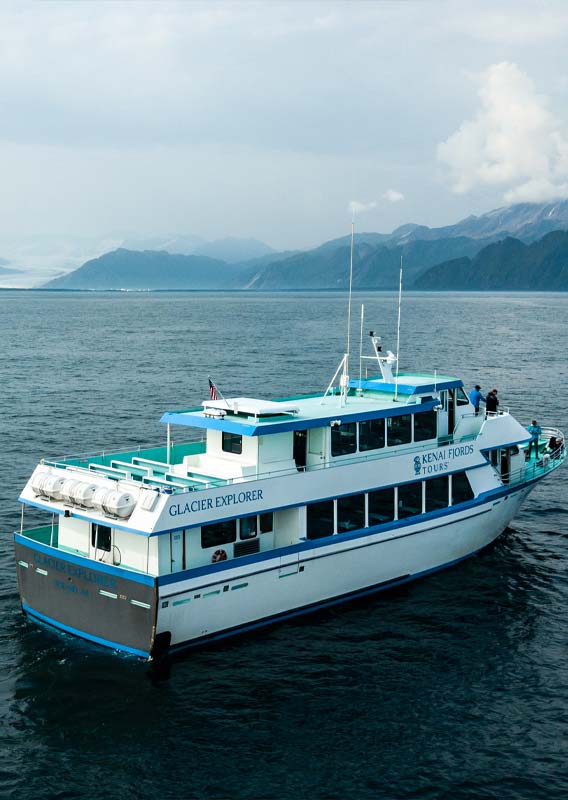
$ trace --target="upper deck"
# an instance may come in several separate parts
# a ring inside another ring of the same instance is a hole
[[[284,398],[274,401],[266,401],[248,397],[232,398],[205,401],[202,406],[181,411],[168,411],[160,418],[163,423],[202,429],[219,430],[246,436],[256,436],[323,427],[338,419],[356,422],[362,420],[401,415],[412,412],[408,407],[429,400],[432,408],[440,404],[439,392],[463,388],[462,380],[445,376],[424,375],[401,373],[397,384],[387,382],[377,377],[351,382],[346,404],[341,405],[339,394],[335,391],[325,396],[321,393]],[[468,404],[464,394],[463,403]]]
[[[87,473],[90,478],[127,482],[169,493],[197,491],[272,475],[317,469],[354,460],[366,460],[392,455],[402,447],[407,452],[425,447],[421,442],[428,440],[460,441],[476,435],[481,423],[470,413],[470,424],[462,427],[459,435],[448,435],[448,425],[444,421],[444,403],[448,404],[448,396],[463,409],[469,405],[460,380],[445,376],[401,374],[398,386],[375,378],[351,382],[347,401],[342,405],[338,393],[308,395],[269,401],[252,398],[233,398],[204,402],[201,407],[164,413],[161,421],[168,425],[167,445],[41,460],[44,466]],[[397,429],[375,434],[375,441],[357,446],[357,423],[388,420],[385,424]],[[422,420],[429,411],[430,429],[422,433],[418,442],[413,434],[412,416],[420,412]],[[174,443],[169,426],[191,427],[192,434],[184,433],[184,443]],[[434,414],[442,422],[433,427]],[[344,442],[334,447],[335,438]]]

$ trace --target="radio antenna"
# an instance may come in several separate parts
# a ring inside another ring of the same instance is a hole
[[[354,235],[354,223],[355,211],[353,211],[351,230],[350,261],[349,284],[348,309],[347,330],[347,340],[346,351],[343,363],[343,371],[340,380],[340,405],[346,404],[347,400],[349,385],[349,368],[350,346],[351,313],[352,297],[353,265]]]
[[[394,400],[397,401],[398,391],[399,365],[400,349],[400,332],[401,310],[402,287],[403,269],[403,258],[401,253],[399,284],[398,307],[397,332],[397,344],[396,367],[395,390]]]
[[[361,306],[361,314],[360,337],[359,364],[359,379],[358,394],[362,396],[362,361],[363,357],[362,353],[363,345],[363,338],[364,316],[364,303]]]
[[[337,377],[339,374],[340,401],[340,407],[346,405],[349,388],[349,367],[350,345],[351,312],[352,298],[353,266],[354,234],[354,224],[355,210],[353,207],[353,213],[351,229],[350,263],[349,280],[348,312],[347,321],[347,334],[346,351],[333,377],[322,398],[321,403],[323,404],[328,393],[331,392]]]

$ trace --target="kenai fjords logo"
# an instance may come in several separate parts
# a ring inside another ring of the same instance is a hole
[[[469,444],[468,445],[452,446],[413,457],[414,476],[437,474],[448,471],[450,467],[450,463],[459,458],[470,455],[475,451],[473,445]]]

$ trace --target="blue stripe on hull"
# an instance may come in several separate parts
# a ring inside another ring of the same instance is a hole
[[[261,619],[247,624],[171,646],[170,653],[178,652],[236,635],[242,634],[272,624],[290,619],[316,611],[383,591],[408,583],[457,564],[475,555],[493,543],[492,542],[466,555],[443,564],[411,575],[405,575],[398,578],[392,579],[370,587],[292,610]]]
[[[150,657],[150,653],[130,647],[95,636],[75,628],[70,627],[39,612],[29,606],[25,603],[22,603],[22,609],[27,615],[44,624],[50,627],[87,640],[102,646],[141,657],[146,659]]]

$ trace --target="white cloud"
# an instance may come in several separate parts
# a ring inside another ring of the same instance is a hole
[[[449,167],[454,191],[458,193],[465,193],[477,187],[488,186],[502,188],[506,202],[533,201],[544,201],[568,194],[568,140],[560,122],[549,109],[548,99],[537,92],[532,81],[515,63],[502,62],[491,66],[478,77],[480,106],[474,119],[463,122],[457,131],[438,147],[438,158]]]
[[[391,203],[397,203],[404,200],[404,194],[396,190],[389,189],[382,195],[382,199],[383,199]]]
[[[359,201],[353,200],[349,204],[349,211],[354,215],[358,213],[362,213],[371,210],[375,208],[377,204],[374,200],[368,203],[363,203]]]

